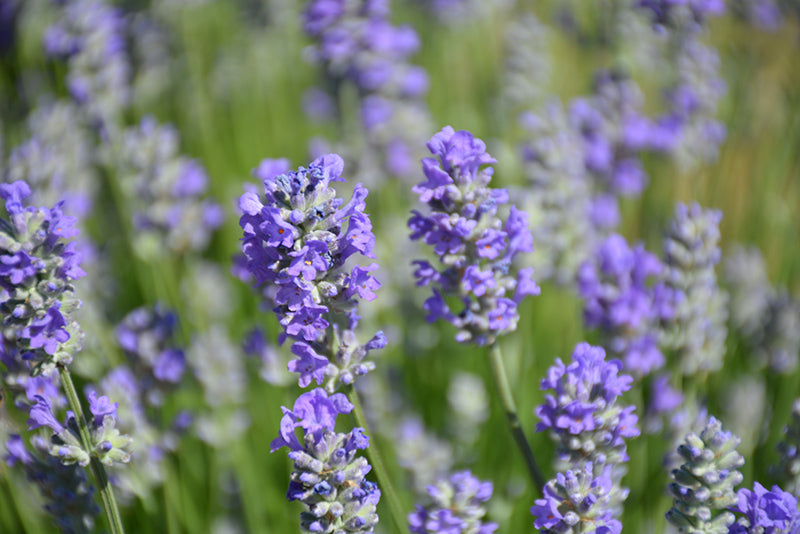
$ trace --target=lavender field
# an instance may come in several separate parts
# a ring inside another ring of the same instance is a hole
[[[315,533],[800,534],[800,2],[793,0],[0,0],[0,532]]]

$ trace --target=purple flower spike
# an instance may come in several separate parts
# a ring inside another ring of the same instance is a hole
[[[413,534],[444,534],[468,532],[479,534],[489,534],[495,532],[499,526],[495,523],[483,522],[483,516],[487,513],[484,505],[491,497],[493,489],[492,482],[481,482],[468,471],[453,473],[448,479],[441,479],[433,485],[428,486],[427,490],[431,503],[425,506],[417,505],[415,512],[408,515],[409,531]]]
[[[584,300],[584,319],[588,327],[600,327],[606,339],[604,344],[611,354],[622,359],[626,370],[639,378],[664,365],[664,358],[658,347],[656,332],[661,321],[669,317],[672,311],[673,301],[661,282],[652,282],[663,273],[663,268],[656,256],[644,250],[642,244],[631,249],[623,237],[613,233],[600,245],[593,259],[583,264],[578,273],[578,289]]]
[[[512,205],[505,220],[498,215],[498,208],[509,201],[507,190],[488,188],[494,169],[484,166],[497,162],[486,151],[485,143],[467,131],[456,131],[448,125],[434,136],[426,145],[435,157],[423,159],[423,170],[426,180],[412,189],[430,209],[429,216],[415,210],[408,223],[412,240],[422,240],[432,246],[441,263],[440,270],[425,261],[418,260],[415,274],[418,286],[433,286],[434,295],[425,302],[429,322],[443,317],[459,329],[456,337],[457,341],[488,345],[493,343],[498,335],[515,330],[518,320],[517,304],[526,296],[538,294],[538,288],[531,278],[532,269],[523,269],[517,274],[512,273],[511,264],[520,253],[533,252],[533,243],[526,214]],[[443,295],[455,296],[464,303],[464,309],[458,313],[451,312]]]
[[[319,385],[327,377],[326,387],[330,391],[372,368],[371,362],[364,362],[368,349],[349,351],[330,346],[335,339],[350,338],[358,322],[357,306],[360,300],[374,300],[381,283],[371,274],[378,268],[377,264],[350,266],[348,260],[357,254],[372,257],[375,238],[369,217],[365,212],[368,190],[358,183],[349,202],[336,197],[336,192],[331,186],[332,182],[343,181],[344,160],[337,154],[327,154],[316,159],[307,167],[276,175],[286,164],[263,163],[253,173],[263,180],[263,196],[249,190],[240,198],[241,224],[244,233],[243,250],[247,269],[258,284],[264,286],[264,294],[284,329],[278,340],[292,339],[297,343],[291,350],[300,358],[289,363],[289,369],[300,374],[299,383],[304,388],[313,380]]]
[[[67,366],[71,361],[73,353],[79,350],[82,331],[71,315],[81,304],[73,295],[73,282],[86,274],[80,267],[81,256],[74,243],[67,243],[65,239],[76,236],[75,218],[64,215],[61,201],[52,208],[26,206],[32,190],[25,181],[16,181],[9,184],[0,184],[0,198],[4,198],[7,217],[0,225],[0,313],[4,317],[5,341],[0,341],[0,352],[5,354],[6,366],[26,368],[33,363],[43,363],[42,373],[47,375],[55,364],[62,363]]]

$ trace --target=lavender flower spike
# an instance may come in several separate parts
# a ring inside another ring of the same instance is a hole
[[[0,360],[5,362],[7,368],[18,367],[11,362],[27,365],[29,361],[40,366],[36,371],[50,373],[57,364],[68,365],[79,348],[82,335],[79,325],[70,316],[81,304],[74,296],[73,282],[86,274],[80,267],[81,255],[77,252],[75,243],[65,242],[78,233],[74,227],[76,220],[63,214],[61,201],[52,208],[27,206],[27,199],[32,191],[25,181],[17,181],[10,184],[0,184],[0,196],[4,201],[8,220],[0,219],[0,314],[2,318],[4,333],[0,351]]]
[[[493,486],[491,482],[481,482],[468,471],[456,472],[447,479],[440,480],[434,485],[428,486],[427,491],[433,503],[424,507],[417,504],[415,512],[408,515],[409,531],[413,534],[455,533],[488,534],[495,532],[499,526],[495,523],[484,523],[482,519],[486,512],[483,505],[491,497]]]
[[[457,132],[447,125],[426,144],[436,158],[423,158],[423,170],[427,180],[412,189],[430,209],[429,216],[415,211],[409,221],[412,240],[422,239],[433,247],[440,261],[441,271],[426,261],[416,261],[417,286],[432,285],[434,295],[425,302],[429,322],[443,317],[459,329],[456,339],[461,342],[472,342],[478,345],[491,345],[499,335],[515,330],[518,319],[517,305],[528,295],[538,295],[539,288],[532,279],[533,270],[529,268],[513,273],[511,263],[519,253],[532,252],[533,247],[526,214],[512,206],[505,220],[498,215],[498,207],[509,201],[506,189],[492,189],[488,187],[494,170],[483,166],[497,162],[486,152],[484,143],[465,130]],[[457,296],[464,308],[454,314],[443,295]]]
[[[367,360],[368,352],[386,345],[386,337],[380,331],[366,344],[359,344],[354,331],[359,321],[357,307],[360,300],[373,300],[380,284],[372,274],[377,265],[345,267],[348,260],[358,254],[372,258],[375,239],[369,217],[364,211],[368,190],[360,184],[356,184],[351,200],[346,204],[329,184],[342,180],[343,159],[334,153],[314,160],[308,167],[276,176],[271,172],[261,175],[265,192],[261,196],[251,190],[240,197],[241,224],[244,233],[243,248],[247,269],[265,290],[265,296],[285,329],[280,339],[292,338],[295,342],[291,351],[299,358],[289,363],[289,370],[298,373],[300,386],[305,387],[313,381],[320,385],[327,380],[326,387],[332,393],[340,384],[351,385],[356,377],[374,369],[374,363]]]
[[[704,209],[695,203],[689,206],[678,204],[664,241],[664,262],[666,266],[666,286],[674,295],[674,315],[663,323],[664,331],[663,341],[667,347],[676,351],[680,371],[685,375],[712,372],[721,368],[725,352],[727,309],[727,295],[718,286],[714,268],[722,256],[719,247],[720,234],[719,225],[722,215],[718,210]]]
[[[648,281],[662,273],[663,268],[656,256],[646,251],[642,245],[631,248],[622,236],[613,234],[600,244],[594,259],[583,264],[578,272],[578,289],[584,301],[584,319],[587,326],[601,328],[605,338],[605,345],[613,355],[621,358],[627,371],[638,377],[644,376],[664,365],[664,358],[658,346],[657,328],[659,321],[672,315],[671,300],[661,284],[653,284]]]
[[[671,474],[674,481],[668,488],[674,499],[674,505],[666,514],[666,519],[682,533],[688,534],[701,532],[711,534],[728,534],[729,528],[734,523],[734,516],[728,509],[738,502],[733,488],[743,480],[742,474],[738,470],[744,463],[744,459],[735,449],[741,439],[729,432],[723,431],[721,424],[716,418],[710,417],[704,429],[698,434],[690,432],[678,448],[678,452],[684,462],[678,469],[674,469]]]
[[[575,349],[572,362],[566,367],[558,358],[541,383],[541,390],[552,390],[552,394],[546,395],[544,403],[535,410],[541,421],[536,426],[537,431],[549,430],[557,446],[557,470],[580,465],[587,461],[597,464],[617,464],[628,460],[624,438],[636,437],[640,433],[636,425],[638,420],[633,406],[624,407],[617,404],[617,398],[624,392],[630,390],[633,378],[620,372],[623,366],[619,360],[606,361],[604,349],[581,342]]]
[[[272,453],[285,445],[290,449],[289,458],[295,463],[287,495],[288,501],[299,500],[309,508],[300,515],[301,528],[304,532],[327,533],[373,532],[373,527],[378,521],[376,506],[380,498],[380,492],[375,484],[363,478],[372,469],[364,457],[356,456],[357,450],[368,448],[369,440],[360,428],[355,428],[345,435],[334,431],[337,415],[351,412],[353,406],[341,392],[329,396],[321,387],[300,395],[291,411],[284,406],[280,434],[271,444]],[[303,430],[302,444],[295,434],[296,427]]]
[[[610,496],[613,485],[610,474],[612,466],[606,466],[599,475],[595,475],[595,468],[590,461],[581,468],[571,469],[563,473],[559,472],[555,479],[549,481],[544,490],[544,498],[536,500],[530,511],[535,518],[534,525],[542,534],[579,534],[586,533],[609,534],[620,534],[622,530],[622,523],[614,517]]]

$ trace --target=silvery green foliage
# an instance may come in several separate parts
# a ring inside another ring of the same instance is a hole
[[[777,447],[780,457],[778,464],[770,467],[770,474],[778,480],[783,488],[795,495],[800,494],[800,398],[794,401],[790,421],[784,428],[784,437]]]
[[[538,277],[564,285],[573,283],[579,266],[589,257],[597,232],[588,215],[590,210],[592,191],[586,173],[579,134],[570,127],[568,117],[559,101],[549,101],[538,114],[528,113],[521,116],[520,121],[530,137],[520,146],[523,164],[523,171],[528,181],[528,186],[519,192],[525,210],[529,215],[531,229],[535,246],[532,255],[532,264]]]
[[[12,467],[18,464],[22,465],[29,480],[36,483],[45,502],[44,508],[62,533],[79,534],[93,532],[96,518],[101,511],[94,501],[93,487],[87,483],[85,470],[76,465],[64,465],[56,458],[48,454],[50,444],[42,436],[33,436],[30,441],[33,450],[29,450],[19,435],[11,435],[5,444],[6,450],[5,461]]]
[[[502,84],[503,98],[508,109],[515,112],[524,109],[534,109],[539,107],[545,94],[545,90],[552,68],[549,53],[549,31],[532,12],[527,12],[511,21],[505,33],[505,38],[507,53],[505,63],[504,83]]]
[[[667,520],[683,534],[728,534],[728,529],[734,521],[734,515],[727,509],[738,503],[734,488],[744,479],[738,470],[744,463],[744,459],[736,449],[740,442],[739,438],[731,433],[722,430],[721,423],[711,416],[704,429],[698,434],[692,432],[686,435],[684,441],[678,448],[678,452],[684,462],[681,467],[672,471],[671,476],[673,480],[669,487],[670,492],[674,499],[673,506],[666,514]]]
[[[663,322],[663,344],[674,351],[678,359],[678,368],[685,376],[718,371],[722,366],[725,350],[727,310],[727,295],[717,285],[715,267],[721,256],[719,246],[720,236],[719,225],[722,215],[720,211],[702,208],[696,203],[689,206],[680,203],[676,206],[675,215],[668,228],[664,242],[664,263],[666,267],[666,286],[675,292],[674,318]]]

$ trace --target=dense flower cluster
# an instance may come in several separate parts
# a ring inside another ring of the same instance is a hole
[[[605,346],[611,354],[623,360],[625,370],[639,377],[647,375],[664,365],[664,358],[658,346],[658,322],[670,318],[672,299],[662,284],[652,283],[662,273],[663,267],[656,256],[646,251],[641,244],[631,248],[622,236],[613,233],[599,246],[592,261],[582,264],[578,274],[578,289],[584,301],[584,320],[588,327],[600,327],[606,338]]]
[[[91,121],[106,132],[114,127],[130,101],[129,81],[131,76],[131,69],[126,51],[124,17],[120,11],[100,0],[76,0],[65,3],[60,19],[46,31],[44,44],[48,54],[69,59],[69,67],[66,82],[72,98],[85,109]]]
[[[566,365],[558,358],[541,383],[541,389],[553,393],[545,395],[545,403],[536,408],[536,414],[541,420],[536,427],[537,432],[548,430],[557,444],[558,471],[568,466],[583,465],[587,460],[602,468],[603,464],[617,464],[628,460],[624,438],[638,437],[637,416],[633,413],[635,406],[623,407],[617,404],[617,398],[630,389],[633,381],[631,376],[620,373],[623,364],[618,360],[606,361],[604,349],[584,343],[576,346],[570,365]]]
[[[312,59],[323,66],[332,95],[317,88],[307,95],[307,108],[315,114],[327,114],[341,104],[340,100],[347,90],[343,85],[344,80],[352,83],[356,89],[366,145],[376,149],[383,162],[379,165],[394,176],[403,176],[411,173],[418,146],[422,140],[429,120],[422,99],[428,90],[428,77],[424,69],[407,63],[408,58],[419,48],[419,38],[411,26],[393,26],[389,21],[389,2],[378,0],[355,2],[344,0],[309,0],[303,14],[304,31],[317,42],[311,49]],[[338,109],[339,120],[344,120],[347,109]]]
[[[417,505],[415,512],[408,515],[409,531],[413,534],[427,534],[456,532],[466,534],[489,534],[496,531],[499,526],[495,523],[486,523],[482,521],[486,511],[483,505],[490,499],[493,489],[492,482],[482,482],[467,471],[453,473],[448,479],[441,479],[426,489],[432,503],[426,506]]]
[[[634,412],[635,406],[623,407],[617,404],[617,398],[630,389],[633,379],[630,375],[621,375],[622,363],[618,360],[606,361],[604,349],[584,343],[577,345],[572,356],[573,361],[566,367],[558,358],[541,383],[541,389],[554,392],[545,396],[545,403],[536,408],[536,414],[541,420],[536,427],[537,432],[548,430],[556,445],[556,458],[557,482],[551,481],[548,486],[564,484],[563,477],[571,478],[575,484],[586,489],[602,483],[604,499],[587,517],[600,517],[603,521],[620,516],[622,505],[628,494],[628,489],[621,486],[621,480],[627,470],[622,465],[629,460],[625,439],[638,436],[640,432],[637,426],[638,419]],[[566,519],[563,528],[573,525],[570,519]],[[581,511],[579,500],[574,504]],[[555,487],[551,487],[550,494],[554,495]]]
[[[719,223],[723,214],[717,210],[703,209],[696,203],[689,206],[678,204],[664,240],[664,263],[666,267],[666,285],[674,294],[674,313],[670,319],[664,322],[664,344],[677,353],[679,371],[685,375],[716,371],[721,368],[725,350],[727,310],[727,295],[717,285],[715,266],[721,259]]]
[[[87,482],[85,471],[77,465],[64,465],[56,458],[49,454],[50,442],[41,436],[34,436],[31,440],[34,452],[27,448],[21,436],[13,434],[5,443],[7,451],[5,459],[9,466],[22,465],[29,480],[37,484],[45,501],[44,508],[62,532],[89,532],[93,530],[95,519],[100,510],[94,502],[94,490]]]
[[[0,308],[3,318],[3,332],[2,359],[10,367],[12,361],[25,361],[44,366],[36,371],[47,372],[56,364],[69,364],[75,351],[80,347],[81,330],[70,314],[81,304],[74,296],[73,281],[85,275],[79,264],[81,259],[74,242],[66,244],[66,240],[78,234],[73,227],[76,219],[64,215],[61,202],[51,208],[27,206],[26,198],[31,194],[30,186],[22,180],[9,184],[0,184],[0,198],[4,199],[8,220],[0,219]]]
[[[535,517],[534,525],[542,534],[581,534],[586,533],[609,534],[620,534],[622,530],[622,523],[614,517],[612,504],[610,500],[614,486],[611,475],[611,466],[604,466],[599,475],[591,462],[586,462],[582,467],[578,466],[563,473],[559,472],[555,479],[549,481],[544,489],[544,498],[536,500],[530,511]]]
[[[726,534],[734,521],[734,516],[728,509],[738,502],[733,488],[742,482],[743,477],[739,469],[744,463],[744,458],[735,450],[740,441],[737,436],[722,430],[721,422],[710,416],[704,429],[698,434],[690,432],[677,450],[684,462],[679,468],[672,471],[671,476],[674,481],[668,487],[674,499],[673,506],[666,514],[666,519],[682,533],[691,533],[702,532]]]
[[[769,491],[756,481],[753,490],[742,488],[737,493],[738,502],[732,511],[744,514],[744,517],[739,519],[730,527],[729,534],[777,534],[786,533],[793,534],[800,531],[800,513],[797,508],[797,498],[790,493],[782,490],[776,485]]]
[[[287,496],[290,501],[299,500],[309,508],[300,515],[301,528],[306,532],[324,533],[371,532],[378,521],[376,506],[381,497],[376,485],[364,477],[372,468],[362,456],[356,456],[358,450],[366,449],[370,443],[362,428],[355,428],[346,434],[334,432],[337,415],[351,413],[353,406],[342,393],[337,393],[329,396],[323,389],[317,388],[299,396],[291,410],[283,407],[280,435],[270,443],[272,453],[284,446],[290,448],[289,456],[294,465]],[[303,430],[302,443],[295,434],[297,427]]]
[[[240,224],[244,232],[243,249],[247,268],[258,285],[269,285],[272,304],[284,330],[282,337],[295,339],[291,352],[299,358],[290,363],[289,369],[300,374],[299,383],[304,388],[314,379],[320,385],[327,376],[329,391],[341,384],[351,384],[356,376],[364,374],[374,368],[374,363],[365,360],[369,352],[386,346],[386,338],[380,331],[365,345],[358,343],[354,330],[359,320],[357,306],[360,299],[373,300],[380,283],[371,274],[379,265],[347,267],[348,259],[357,254],[373,258],[374,236],[369,216],[364,212],[367,189],[360,184],[356,185],[351,199],[346,205],[329,183],[342,180],[343,159],[335,153],[314,160],[308,167],[276,176],[271,165],[269,172],[256,169],[256,175],[263,178],[264,196],[250,190],[241,196],[239,204],[242,214]],[[345,317],[345,324],[338,325],[339,317]]]
[[[168,125],[161,125],[152,117],[145,117],[138,126],[127,129],[121,139],[121,144],[115,164],[120,171],[120,184],[127,196],[134,201],[133,222],[136,231],[134,247],[146,258],[170,251],[177,253],[203,249],[207,245],[213,231],[223,223],[224,214],[220,206],[214,202],[202,198],[206,192],[208,179],[205,169],[195,160],[179,154],[179,136],[177,130]]]
[[[533,269],[527,268],[513,274],[512,262],[519,253],[532,252],[533,245],[526,214],[512,206],[505,220],[498,215],[499,207],[509,201],[508,190],[488,188],[494,169],[484,166],[497,162],[486,151],[484,143],[465,130],[457,132],[448,125],[426,144],[435,158],[423,158],[423,169],[427,180],[412,189],[431,210],[428,216],[415,210],[409,222],[412,240],[423,239],[439,257],[443,270],[438,270],[427,261],[418,260],[415,274],[418,286],[434,285],[434,295],[425,302],[429,322],[444,318],[459,328],[456,340],[484,345],[492,344],[498,335],[515,330],[519,316],[517,306],[527,295],[538,295],[539,288],[532,279]],[[463,308],[454,314],[444,296],[457,296]]]

